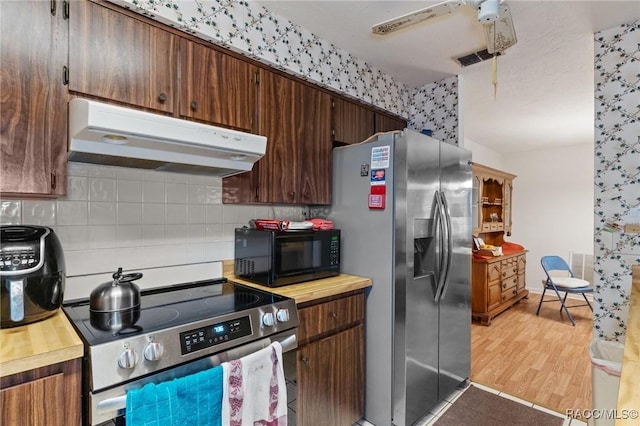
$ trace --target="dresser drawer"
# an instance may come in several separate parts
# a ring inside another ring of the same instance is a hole
[[[503,279],[501,283],[501,287],[503,292],[513,287],[516,287],[518,283],[518,278],[515,274],[513,276]]]
[[[516,274],[517,272],[517,260],[515,257],[513,258],[506,259],[501,261],[501,275],[503,279],[507,277],[509,277]]]
[[[512,287],[502,292],[502,301],[503,303],[513,298],[517,295],[517,289],[516,287]]]
[[[303,342],[314,337],[351,324],[359,322],[364,320],[364,294],[357,294],[355,295],[346,297],[321,303],[303,308],[298,310],[299,323],[298,332],[298,341]]]

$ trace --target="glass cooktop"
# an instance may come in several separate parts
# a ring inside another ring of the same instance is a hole
[[[179,284],[160,288],[141,290],[139,317],[133,325],[117,331],[103,330],[102,320],[90,311],[89,298],[70,301],[63,304],[63,310],[88,345],[96,345],[138,334],[152,332],[236,312],[273,304],[288,299],[284,297],[222,279]]]

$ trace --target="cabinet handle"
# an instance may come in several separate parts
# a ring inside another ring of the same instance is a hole
[[[167,99],[167,95],[163,92],[159,94],[158,98],[159,102],[164,103]]]
[[[51,187],[52,189],[56,189],[57,185],[57,175],[55,171],[51,172]]]
[[[329,315],[330,318],[337,319],[338,317],[337,313],[333,312],[330,312]]]
[[[306,365],[310,364],[309,363],[309,361],[307,357],[302,356],[301,358],[301,362]]]
[[[191,109],[195,111],[198,107],[198,103],[196,101],[192,101],[190,105]]]
[[[70,12],[69,10],[70,4],[69,6],[69,1],[65,0],[63,0],[63,19],[67,20],[68,19],[69,19]]]
[[[51,11],[51,15],[55,16],[56,14],[57,8],[56,1],[58,0],[51,0],[50,3]]]

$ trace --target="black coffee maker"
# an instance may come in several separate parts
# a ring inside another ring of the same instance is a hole
[[[52,229],[48,227],[34,226],[2,225],[0,229],[0,313],[1,318],[0,329],[28,324],[50,317],[56,313],[62,302],[65,283],[65,266],[64,255],[60,242]]]

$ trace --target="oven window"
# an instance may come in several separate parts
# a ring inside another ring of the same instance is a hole
[[[292,240],[288,239],[279,241],[279,251],[280,257],[279,268],[279,272],[284,274],[303,270],[322,267],[322,241],[318,239],[308,240]]]

